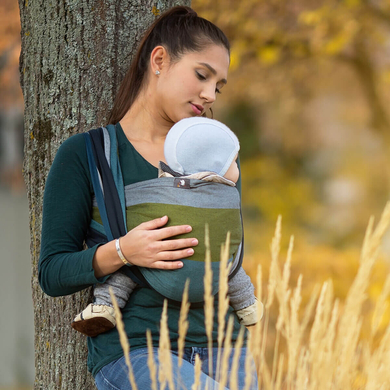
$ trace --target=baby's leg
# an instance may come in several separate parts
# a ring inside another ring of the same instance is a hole
[[[94,290],[94,303],[97,305],[102,305],[113,306],[110,295],[109,288],[111,287],[114,295],[117,301],[118,305],[121,309],[125,306],[128,300],[130,295],[133,291],[136,285],[136,283],[129,277],[123,273],[118,271],[113,274],[103,283],[99,283],[95,285]]]
[[[241,324],[247,326],[253,325],[261,319],[262,315],[262,309],[260,314],[257,306],[262,307],[257,302],[254,293],[254,288],[249,276],[245,272],[242,266],[228,282],[229,290],[228,289],[230,303],[236,313]]]
[[[77,315],[71,325],[76,330],[90,337],[94,337],[100,334],[108,331],[114,328],[116,324],[115,312],[113,306],[109,289],[111,287],[118,304],[121,309],[125,306],[128,299],[137,284],[130,278],[119,271],[117,271],[108,278],[105,282],[95,285],[94,290],[94,303],[89,304],[82,312]]]

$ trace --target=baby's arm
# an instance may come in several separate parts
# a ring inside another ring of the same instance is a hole
[[[263,312],[261,303],[259,305],[254,294],[254,287],[249,277],[241,266],[237,272],[228,282],[230,303],[237,315],[241,324],[247,326],[254,325],[261,319]],[[259,313],[258,307],[261,308]]]

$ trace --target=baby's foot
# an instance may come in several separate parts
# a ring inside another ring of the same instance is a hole
[[[246,326],[252,326],[256,324],[263,316],[263,304],[258,302],[257,298],[255,298],[255,303],[247,307],[240,310],[236,311],[240,324]]]
[[[115,327],[116,325],[115,313],[114,308],[106,305],[98,305],[91,303],[80,313],[76,316],[71,325],[74,329],[90,337],[94,337],[111,329]]]

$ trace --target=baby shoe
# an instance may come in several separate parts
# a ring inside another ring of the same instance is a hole
[[[256,324],[263,316],[263,306],[262,302],[258,302],[257,298],[255,298],[255,303],[253,304],[248,307],[236,311],[240,324],[246,326],[252,326]]]
[[[98,305],[91,303],[80,313],[76,316],[71,325],[74,329],[90,337],[94,337],[111,329],[115,327],[116,325],[115,313],[114,308],[106,305]]]

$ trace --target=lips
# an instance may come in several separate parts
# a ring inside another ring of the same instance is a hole
[[[203,110],[204,112],[204,107],[201,105],[196,104],[192,103],[191,104],[192,108],[195,114],[198,115],[202,114]]]

